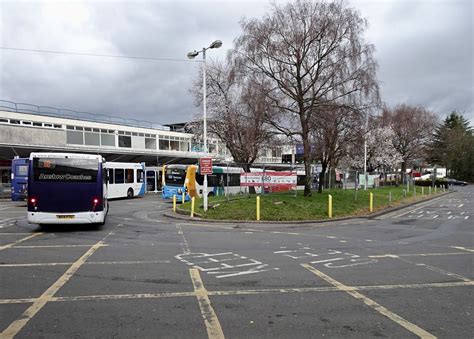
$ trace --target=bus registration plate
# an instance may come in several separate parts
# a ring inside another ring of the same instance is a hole
[[[74,219],[75,216],[73,215],[57,215],[57,218],[60,219]]]

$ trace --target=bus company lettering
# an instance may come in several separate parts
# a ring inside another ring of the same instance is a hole
[[[79,175],[65,174],[46,174],[42,173],[38,176],[40,180],[53,180],[74,181],[91,181],[93,176],[80,174]]]

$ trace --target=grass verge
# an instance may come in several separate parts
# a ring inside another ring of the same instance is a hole
[[[309,197],[304,197],[302,192],[298,191],[297,195],[293,192],[266,194],[260,196],[261,206],[261,220],[272,221],[317,220],[328,219],[328,194],[333,196],[333,218],[365,215],[369,214],[369,194],[373,192],[373,212],[389,207],[389,198],[391,194],[391,207],[406,203],[411,203],[428,197],[428,188],[416,187],[416,195],[413,188],[405,195],[405,187],[384,187],[365,191],[361,190],[327,190],[320,194],[315,192]],[[246,195],[244,196],[234,196],[228,199],[224,197],[209,197],[209,211],[204,212],[202,198],[198,198],[195,203],[195,212],[206,219],[225,220],[256,220],[256,195]],[[191,208],[191,201],[177,207],[190,212]]]

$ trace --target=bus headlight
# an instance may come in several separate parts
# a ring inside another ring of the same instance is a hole
[[[178,194],[182,194],[182,189],[178,189]]]

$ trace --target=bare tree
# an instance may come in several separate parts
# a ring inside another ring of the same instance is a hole
[[[373,58],[373,46],[365,43],[363,36],[367,23],[356,10],[346,7],[343,1],[329,2],[317,2],[309,0],[299,0],[286,4],[273,3],[271,13],[260,19],[254,19],[240,22],[244,33],[235,40],[234,57],[245,72],[257,74],[270,85],[268,95],[274,108],[268,111],[267,119],[276,129],[285,134],[299,139],[303,143],[305,167],[306,173],[310,173],[312,160],[311,143],[311,127],[316,115],[332,111],[335,106],[345,107],[348,111],[361,110],[378,100],[378,86],[375,78],[376,64]],[[307,175],[305,186],[305,196],[311,195],[311,176]]]
[[[310,137],[314,159],[319,161],[321,165],[321,171],[319,174],[319,179],[318,192],[322,192],[326,170],[329,168],[335,169],[341,159],[345,157],[350,150],[350,146],[361,136],[364,116],[361,112],[352,110],[339,106],[327,107],[323,112],[319,112],[311,117],[313,118],[310,128]]]
[[[266,146],[271,145],[273,134],[269,127],[264,121],[270,107],[264,88],[261,83],[254,81],[253,77],[235,73],[234,68],[228,63],[209,61],[206,68],[208,125],[209,133],[216,136],[225,143],[235,162],[240,164],[245,171],[249,172],[252,165],[259,156],[259,151]],[[202,105],[202,73],[196,79],[192,92],[197,105]],[[196,132],[202,129],[194,123]]]
[[[418,107],[401,104],[392,109],[388,108],[383,109],[382,120],[384,125],[390,125],[394,132],[393,144],[396,150],[400,153],[402,159],[401,168],[402,177],[405,178],[407,166],[411,166],[415,160],[420,160],[426,155],[429,142],[437,122],[437,118],[435,114],[422,107]]]

